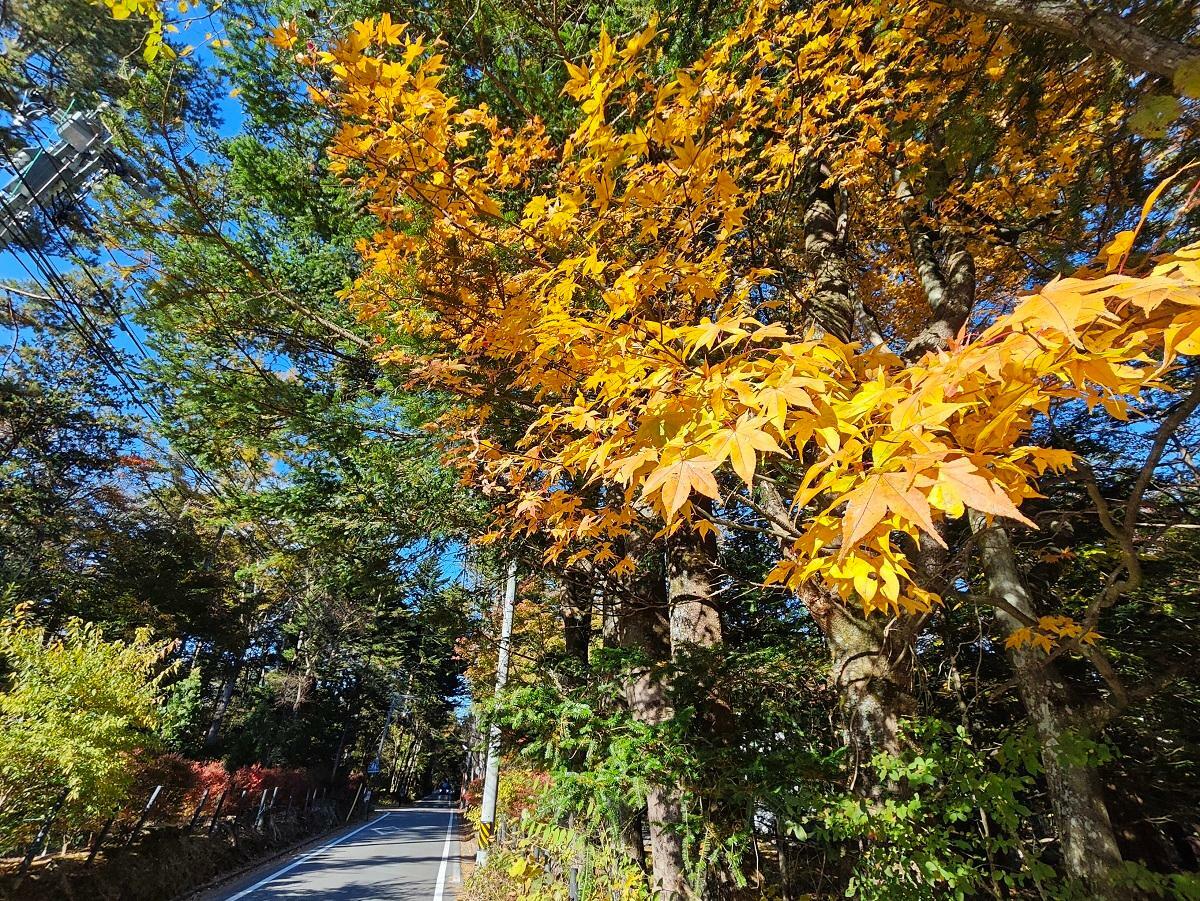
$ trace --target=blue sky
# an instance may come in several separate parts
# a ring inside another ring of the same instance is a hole
[[[168,37],[175,48],[194,47],[192,58],[211,71],[217,59],[211,42],[224,34],[218,18],[201,8],[177,17],[179,32]],[[77,262],[69,257],[47,253],[34,254],[11,245],[0,250],[0,279],[25,284],[32,282],[31,271],[44,286],[46,279],[39,271],[39,264],[63,276],[78,267]],[[229,95],[232,85],[224,82],[219,88],[217,105],[220,121],[216,132],[223,138],[232,137],[241,131],[244,119],[241,101]],[[135,368],[145,354],[153,355],[146,333],[126,318],[128,330],[114,329],[111,342],[116,349],[129,355]],[[447,580],[458,581],[465,577],[461,546],[453,544],[444,549],[439,558],[440,569]],[[129,262],[120,253],[102,249],[90,267],[97,280],[104,281],[105,268]],[[54,122],[48,117],[36,122],[39,144],[52,147],[58,136]],[[6,347],[13,341],[12,327],[7,323],[0,323],[0,340]],[[5,173],[0,163],[0,181],[11,183],[17,179],[11,167]],[[139,412],[134,398],[129,398],[130,412]],[[88,196],[80,196],[79,203],[90,203]],[[201,159],[204,152],[201,148],[196,155]],[[31,336],[26,332],[21,337],[26,340]],[[127,309],[131,304],[121,303]]]
[[[219,13],[215,15],[202,6],[175,17],[173,24],[179,29],[177,33],[168,35],[169,43],[179,50],[189,46],[194,48],[191,58],[210,71],[216,59],[211,41],[221,38],[224,32]],[[220,120],[218,134],[222,137],[233,137],[241,130],[244,116],[241,105],[237,99],[229,96],[231,86],[227,83],[222,85],[218,95],[217,110]],[[27,268],[37,272],[32,256],[9,245],[0,254],[0,279],[22,281],[30,279]],[[44,147],[52,146],[59,136],[52,119],[43,118],[33,123],[37,141]],[[16,181],[16,174],[6,161],[0,160],[0,181],[7,185]],[[53,264],[56,271],[64,274],[74,265],[70,260],[50,257],[43,260]],[[0,110],[0,121],[11,121],[11,114]],[[87,197],[81,197],[79,202],[88,203]],[[167,9],[168,14],[175,10],[173,5]]]

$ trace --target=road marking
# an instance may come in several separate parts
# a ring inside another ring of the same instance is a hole
[[[378,823],[389,815],[391,811],[384,813],[373,821],[307,854],[263,879],[246,889],[225,899],[225,901],[238,901],[271,882],[301,865],[313,857],[327,850],[336,846]]]
[[[462,878],[461,869],[460,865],[461,861],[461,853],[452,854],[452,862],[449,885],[461,886]]]
[[[435,890],[432,901],[443,901],[449,856],[453,836],[454,818],[455,814],[451,811]]]

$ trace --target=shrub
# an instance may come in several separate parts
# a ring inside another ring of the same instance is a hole
[[[160,668],[170,644],[152,641],[148,631],[141,630],[126,642],[106,642],[98,626],[73,619],[53,635],[19,614],[0,622],[0,658],[7,675],[0,697],[0,844],[10,847],[23,841],[58,798],[64,799],[62,815],[80,826],[104,820],[129,795],[137,770],[136,751],[156,746]]]

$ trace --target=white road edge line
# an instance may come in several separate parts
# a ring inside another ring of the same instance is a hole
[[[433,901],[443,901],[449,856],[452,842],[455,813],[452,811],[450,815],[435,891],[433,897]]]
[[[244,890],[228,897],[224,901],[238,901],[306,862],[313,857],[349,839],[376,824],[389,815],[392,811],[388,811],[370,822],[339,838],[303,856]]]

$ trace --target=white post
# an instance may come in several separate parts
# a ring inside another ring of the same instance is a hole
[[[494,836],[500,757],[500,728],[494,722],[490,728],[481,814],[481,840],[476,862],[480,865],[486,864],[488,851],[484,842],[491,840]],[[507,570],[507,579],[503,604],[501,632],[498,651],[498,662],[495,692],[499,697],[507,680],[510,643],[516,595],[517,576],[516,561],[510,561]]]

